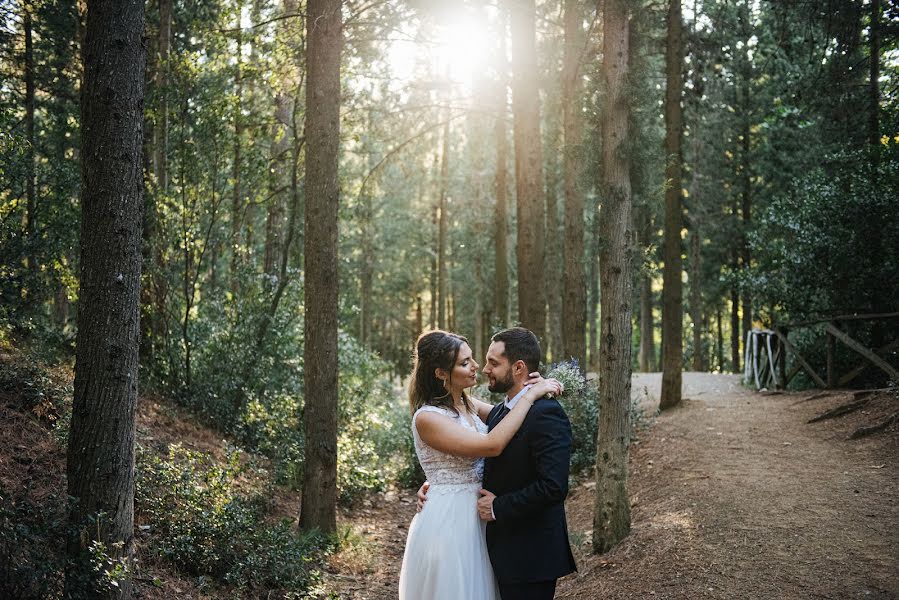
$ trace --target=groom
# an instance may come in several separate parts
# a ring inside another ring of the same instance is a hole
[[[557,400],[546,397],[535,402],[519,430],[499,456],[486,459],[478,511],[481,518],[488,522],[486,536],[488,551],[503,600],[553,599],[557,579],[577,570],[569,545],[564,503],[568,488],[569,462],[572,439],[569,420]],[[527,329],[516,327],[497,332],[491,340],[483,370],[491,392],[507,394],[505,401],[495,406],[489,415],[487,425],[491,429],[505,417],[525,391],[524,385],[529,373],[537,371],[541,356],[540,345],[535,335]]]

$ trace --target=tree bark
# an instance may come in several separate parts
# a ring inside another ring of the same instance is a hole
[[[72,497],[65,597],[130,598],[134,548],[133,530],[135,409],[137,398],[143,184],[141,159],[146,48],[144,44],[144,2],[133,0],[89,0],[84,48],[84,79],[81,93],[82,187],[81,266],[74,396],[67,460],[68,495]],[[100,542],[110,559],[123,562],[128,568],[123,580],[113,586],[91,565],[91,542]]]
[[[154,172],[157,188],[164,193],[168,190],[169,181],[167,156],[168,148],[168,98],[167,94],[168,76],[168,63],[171,44],[172,12],[172,0],[159,0],[159,14],[160,21],[158,35],[157,62],[154,77],[154,82],[160,97],[159,115],[153,129],[154,136],[153,145],[154,150],[153,159]]]
[[[723,373],[725,368],[724,365],[724,352],[722,307],[719,304],[716,311],[716,322],[717,342],[716,347],[717,365],[719,372]]]
[[[702,343],[703,324],[702,309],[701,270],[701,237],[698,224],[694,221],[694,228],[691,235],[690,290],[690,309],[692,325],[693,344],[692,371],[699,372],[704,370],[704,365]]]
[[[597,372],[599,367],[599,325],[597,321],[597,316],[601,293],[599,286],[598,265],[598,250],[602,242],[599,229],[599,206],[596,205],[592,222],[592,246],[591,257],[587,265],[587,278],[589,283],[588,292],[588,307],[587,321],[589,337],[588,371]]]
[[[641,269],[640,282],[640,342],[639,367],[642,372],[652,372],[656,370],[656,364],[654,336],[653,296],[650,276]],[[640,226],[641,248],[646,249],[650,245],[651,227],[652,218],[648,208],[644,205],[640,210]]]
[[[494,124],[494,135],[496,151],[496,162],[494,184],[495,201],[494,216],[494,242],[495,246],[494,275],[494,318],[501,327],[510,326],[508,258],[508,186],[507,179],[508,143],[506,129],[506,120],[508,112],[506,75],[508,68],[506,56],[506,21],[502,12],[498,18],[498,29],[499,45],[496,55],[496,69],[498,79],[496,93],[496,106],[497,114]]]
[[[538,339],[544,339],[546,313],[543,271],[544,263],[544,219],[545,203],[540,126],[539,94],[537,78],[538,66],[537,62],[534,0],[515,0],[511,5],[514,136],[517,219],[517,261],[519,312],[518,319],[523,326],[534,332]]]
[[[305,342],[304,347],[305,401],[305,462],[300,527],[330,533],[336,530],[337,406],[338,398],[338,209],[339,199],[338,166],[340,103],[340,64],[342,45],[341,0],[310,0],[307,5],[307,40],[306,137],[308,141],[306,155],[305,276]]]
[[[25,37],[24,75],[26,92],[25,97],[25,106],[26,110],[25,123],[27,144],[26,151],[26,198],[25,237],[30,241],[36,230],[36,214],[37,210],[36,189],[36,149],[35,126],[35,73],[33,47],[33,29],[32,12],[35,8],[30,0],[24,3],[23,25]],[[31,249],[27,257],[29,269],[36,274],[36,259]]]
[[[437,215],[438,221],[437,258],[437,291],[438,329],[446,329],[447,323],[446,311],[448,303],[447,288],[447,269],[446,264],[447,206],[448,170],[449,139],[450,131],[448,118],[443,131],[440,176],[440,189],[438,197],[438,210]]]
[[[562,317],[564,288],[563,284],[562,239],[565,235],[560,226],[558,199],[559,167],[555,150],[557,146],[560,132],[555,121],[547,125],[550,132],[548,143],[549,149],[546,164],[546,247],[544,272],[549,292],[546,294],[547,320],[546,346],[554,362],[570,358],[564,354],[563,343]]]
[[[742,228],[741,243],[741,249],[742,269],[746,272],[750,268],[751,260],[751,254],[749,240],[749,231],[751,224],[751,188],[750,165],[750,128],[748,118],[744,123],[742,138],[742,144],[741,205]],[[752,307],[751,286],[744,281],[742,299],[742,327],[744,337],[752,328]],[[748,108],[748,89],[746,95],[746,102]]]
[[[509,297],[508,254],[507,242],[508,230],[507,207],[508,203],[507,184],[507,166],[508,144],[506,133],[505,118],[506,107],[505,92],[506,87],[504,83],[499,87],[501,95],[500,114],[494,123],[494,132],[497,156],[496,155],[495,192],[494,231],[495,243],[495,317],[502,328],[510,325]]]
[[[879,86],[880,64],[880,30],[881,8],[880,0],[871,0],[869,48],[870,60],[869,66],[870,70],[869,81],[870,110],[869,123],[869,142],[872,153],[872,163],[876,167],[879,161],[881,141],[880,128],[880,90]]]
[[[239,0],[236,5],[237,29],[236,40],[235,87],[235,103],[233,109],[233,123],[234,129],[232,175],[232,200],[230,242],[229,246],[231,251],[230,270],[229,274],[231,291],[234,296],[238,295],[240,287],[240,278],[238,273],[241,260],[242,246],[240,238],[243,203],[241,186],[243,122],[242,110],[243,100],[243,39],[241,22],[243,2]]]
[[[681,232],[683,226],[682,201],[682,156],[681,143],[683,126],[681,101],[683,84],[682,71],[683,58],[681,0],[669,0],[667,47],[666,56],[666,96],[665,111],[666,133],[666,172],[664,258],[663,283],[663,312],[662,321],[663,331],[662,366],[663,372],[660,403],[660,409],[664,410],[677,405],[681,400],[682,388],[683,330]]]
[[[593,524],[593,548],[595,553],[605,553],[619,543],[630,531],[630,505],[627,489],[630,432],[629,409],[631,393],[631,266],[633,246],[632,205],[630,178],[630,159],[626,151],[629,135],[630,109],[626,86],[629,75],[629,15],[627,0],[606,0],[604,4],[603,75],[606,98],[601,122],[602,138],[602,209],[599,216],[602,243],[599,255],[602,296],[599,384],[599,423],[596,464],[596,491]]]
[[[732,373],[738,374],[742,372],[740,365],[740,353],[741,339],[739,305],[739,290],[736,282],[732,282],[730,291],[731,311],[731,351]],[[739,265],[736,246],[733,246],[731,250],[732,254],[731,261],[731,265],[732,275],[736,276],[739,269]],[[735,206],[733,209],[733,218],[735,222],[737,218],[737,210]]]
[[[565,201],[564,234],[564,276],[562,288],[562,328],[564,348],[563,357],[574,357],[586,371],[586,298],[587,294],[586,283],[584,245],[584,196],[580,183],[582,164],[582,79],[580,67],[580,57],[584,43],[582,7],[580,0],[564,0],[564,43],[562,77],[563,131],[564,138],[563,171]]]

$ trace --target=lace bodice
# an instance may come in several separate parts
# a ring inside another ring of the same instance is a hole
[[[455,414],[452,410],[437,406],[425,405],[416,411],[412,420],[412,430],[416,453],[426,476],[432,487],[438,485],[480,484],[483,476],[484,458],[461,457],[441,452],[427,445],[419,436],[416,425],[416,419],[419,414],[426,411],[435,412],[448,416],[467,429],[474,430],[483,435],[487,435],[488,427],[475,414],[469,415],[475,426],[473,427],[464,416]]]

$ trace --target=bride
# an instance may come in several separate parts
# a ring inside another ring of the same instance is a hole
[[[531,374],[531,387],[504,419],[488,433],[486,421],[492,405],[467,396],[463,390],[475,385],[478,366],[465,337],[439,330],[423,333],[417,341],[414,366],[409,389],[413,436],[417,455],[429,483],[427,507],[414,517],[409,529],[400,577],[399,600],[431,599],[436,600],[496,600],[499,595],[487,551],[484,522],[479,519],[477,507],[485,458],[499,455],[520,427],[534,401],[548,394],[560,394],[561,384],[553,379],[544,380],[536,373]]]

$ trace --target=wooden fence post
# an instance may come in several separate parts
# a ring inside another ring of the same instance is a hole
[[[836,379],[835,374],[835,337],[829,332],[826,333],[826,368],[827,388],[834,388]]]

